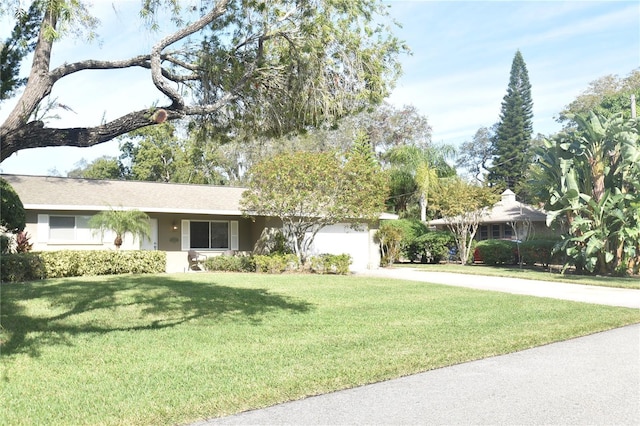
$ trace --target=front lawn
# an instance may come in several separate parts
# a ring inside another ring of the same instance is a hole
[[[361,277],[308,275],[196,274],[59,279],[1,286],[2,424],[179,424],[270,405],[311,395],[351,387],[579,336],[640,321],[638,310],[496,293],[421,283]]]
[[[407,263],[394,265],[397,267],[404,267],[415,268],[426,271],[459,273],[470,275],[475,275],[496,276],[518,278],[534,280],[572,283],[588,285],[635,289],[640,289],[640,276],[628,277],[620,277],[577,275],[570,273],[549,272],[537,267],[535,268],[527,267],[521,268],[517,266],[494,266],[479,264],[475,264],[463,265],[451,263],[443,264],[430,264]]]

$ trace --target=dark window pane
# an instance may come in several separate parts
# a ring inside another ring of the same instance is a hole
[[[191,248],[202,249],[209,248],[209,222],[200,222],[190,221],[190,244]]]
[[[49,237],[51,240],[66,241],[71,241],[75,240],[75,217],[71,216],[49,216]]]
[[[488,239],[488,227],[483,225],[484,226],[480,226],[480,239],[482,240],[484,240]]]
[[[228,222],[211,222],[211,248],[228,248]]]
[[[492,238],[497,239],[498,239],[501,237],[500,232],[500,225],[492,225]]]

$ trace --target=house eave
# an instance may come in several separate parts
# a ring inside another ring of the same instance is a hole
[[[226,210],[204,209],[165,208],[151,207],[126,207],[123,209],[128,210],[136,209],[146,213],[190,214],[214,215],[235,216],[241,216],[244,214],[239,210]],[[40,204],[24,204],[25,211],[26,210],[59,211],[99,211],[110,210],[113,206],[105,205],[100,206],[96,205],[62,205]]]

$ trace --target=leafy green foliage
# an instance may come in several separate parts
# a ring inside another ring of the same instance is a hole
[[[19,89],[26,84],[28,78],[20,77],[20,66],[25,57],[35,49],[36,39],[43,13],[37,2],[32,2],[27,12],[23,10],[16,14],[16,24],[11,32],[11,36],[0,45],[0,101],[11,98],[15,93]]]
[[[107,156],[102,156],[89,163],[84,160],[76,164],[76,168],[68,172],[66,176],[73,178],[78,178],[102,180],[111,179],[115,180],[127,178],[124,168],[121,162],[116,158]]]
[[[26,214],[22,203],[18,195],[10,184],[5,180],[0,177],[0,227],[3,227],[7,232],[16,233],[24,230],[26,223]]]
[[[638,120],[625,120],[620,113],[607,117],[592,112],[588,117],[577,116],[573,118],[578,125],[577,129],[561,133],[546,141],[539,154],[539,160],[534,170],[535,188],[546,201],[546,208],[549,212],[547,219],[549,225],[566,227],[568,231],[559,247],[568,257],[565,267],[573,265],[580,271],[604,274],[632,272],[640,262],[640,145],[639,131],[640,124]]]
[[[248,190],[244,193],[241,202],[243,212],[248,215],[262,215],[276,217],[282,221],[284,234],[294,247],[294,251],[303,262],[310,246],[318,231],[328,225],[347,222],[376,220],[378,216],[383,210],[386,193],[385,176],[364,157],[356,154],[351,154],[344,160],[334,153],[329,152],[319,153],[297,152],[281,154],[258,164],[250,170]]]
[[[225,137],[247,138],[280,136],[318,126],[334,126],[339,119],[381,103],[388,95],[400,72],[398,55],[409,50],[391,31],[397,25],[390,20],[387,6],[381,0],[324,0],[318,1],[274,0],[270,1],[222,0],[187,7],[174,0],[143,1],[140,15],[150,29],[158,28],[160,16],[170,18],[176,29],[173,33],[153,42],[150,51],[131,58],[97,62],[91,59],[74,62],[59,60],[63,65],[53,69],[50,60],[55,43],[67,34],[86,35],[82,41],[92,40],[97,20],[89,12],[88,4],[82,1],[35,1],[36,13],[27,26],[32,33],[14,37],[29,45],[37,36],[34,55],[42,60],[32,62],[24,93],[0,130],[2,160],[18,150],[41,146],[92,146],[138,129],[188,117],[192,118],[191,125]],[[107,71],[134,67],[150,69],[151,78],[161,97],[168,100],[165,105],[152,105],[92,128],[77,127],[66,129],[49,127],[31,117],[55,85],[71,74],[98,68]],[[19,64],[26,53],[11,45],[16,58],[9,67],[18,76]],[[20,12],[21,2],[10,2],[10,12]]]
[[[253,257],[255,262],[255,268],[256,272],[275,274],[282,273],[288,271],[292,272],[299,270],[301,264],[299,258],[294,254],[273,254],[269,255],[257,255]]]
[[[622,114],[625,119],[631,118],[630,98],[632,94],[636,96],[636,102],[640,102],[640,69],[634,69],[627,77],[621,78],[615,75],[608,75],[597,79],[589,83],[589,87],[583,92],[560,113],[558,121],[565,124],[565,130],[578,125],[573,119],[576,115],[587,115],[592,111],[599,115],[608,116],[615,114]]]
[[[488,183],[501,189],[510,188],[523,198],[524,192],[522,185],[531,160],[531,147],[533,104],[531,96],[531,87],[526,66],[520,51],[517,51],[513,59],[507,93],[503,99],[500,120],[497,125],[492,145],[494,158],[489,169]]]
[[[349,273],[349,267],[352,262],[351,256],[347,254],[333,255],[335,254],[322,254],[317,256],[311,256],[308,261],[309,267],[312,272],[323,274],[332,274],[345,275]]]
[[[4,255],[0,258],[3,282],[20,282],[48,278],[55,278],[103,275],[163,273],[166,268],[166,253],[161,251],[122,251],[94,250],[88,251],[63,250],[41,252],[19,253]]]
[[[520,242],[520,255],[523,262],[530,265],[537,264],[547,267],[551,264],[563,264],[564,262],[562,254],[554,250],[559,240],[535,239],[537,240],[531,240]]]
[[[255,272],[256,268],[255,259],[251,256],[221,255],[219,256],[208,257],[204,262],[204,266],[205,270],[210,271],[243,272]]]
[[[451,249],[456,246],[455,239],[452,233],[447,231],[429,231],[419,236],[414,240],[414,244],[416,247],[416,251],[426,263],[438,263],[443,260],[447,260]]]
[[[397,226],[395,225],[394,221],[384,221],[376,232],[375,237],[376,241],[379,243],[381,252],[381,266],[389,266],[400,259],[401,252],[401,245],[403,234],[402,230]]]
[[[45,262],[38,253],[7,253],[0,256],[0,269],[2,272],[0,279],[3,283],[14,282],[25,282],[37,280],[45,278],[47,274]]]
[[[454,153],[454,147],[447,145],[435,145],[424,148],[413,145],[403,145],[392,148],[387,154],[386,158],[390,165],[389,173],[391,190],[389,203],[395,212],[406,217],[410,215],[412,203],[419,205],[419,219],[426,222],[427,208],[431,194],[439,189],[441,178],[447,178],[455,175],[455,169],[449,165],[447,161]]]
[[[442,189],[433,195],[433,201],[434,209],[439,211],[448,228],[453,234],[462,265],[468,263],[472,253],[473,241],[487,208],[496,203],[499,198],[491,188],[474,185],[459,178],[452,178],[443,182]]]
[[[512,265],[518,263],[518,249],[516,241],[504,240],[484,240],[479,242],[475,245],[480,257],[485,264],[492,265]]]
[[[119,210],[112,208],[109,210],[100,212],[89,219],[89,226],[100,231],[109,230],[113,231],[116,235],[114,244],[118,250],[121,247],[125,233],[131,233],[136,238],[150,237],[150,227],[149,216],[145,213],[138,210]]]

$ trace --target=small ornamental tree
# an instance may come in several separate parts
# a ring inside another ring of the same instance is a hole
[[[448,227],[453,234],[463,266],[467,264],[471,254],[473,240],[482,219],[486,214],[487,208],[491,206],[498,201],[498,197],[490,188],[473,185],[459,178],[452,178],[442,182],[441,190],[434,194],[433,199],[434,208],[440,212]]]
[[[109,210],[100,212],[91,218],[89,222],[90,227],[101,231],[110,230],[116,234],[114,244],[118,250],[123,243],[123,239],[126,233],[131,233],[134,238],[142,238],[150,236],[150,229],[149,216],[145,213],[138,210],[117,210],[112,208]]]
[[[248,189],[243,195],[241,202],[243,212],[247,215],[256,215],[276,217],[282,221],[284,233],[299,259],[304,261],[308,251],[316,235],[323,227],[342,222],[361,223],[377,219],[379,214],[383,211],[387,190],[385,175],[365,156],[355,152],[343,158],[335,153],[327,152],[321,153],[298,152],[281,154],[257,164],[248,173]]]

